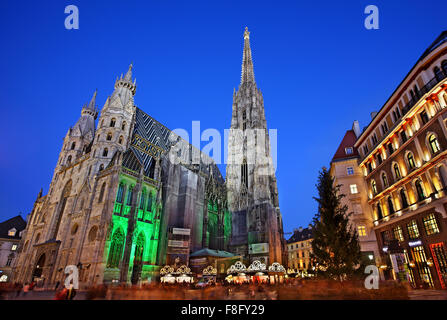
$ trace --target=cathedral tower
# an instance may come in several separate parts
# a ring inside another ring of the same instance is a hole
[[[282,262],[283,240],[282,220],[279,208],[276,180],[270,150],[270,145],[265,116],[262,93],[257,87],[255,80],[248,28],[244,33],[244,44],[241,80],[238,90],[233,93],[233,106],[231,126],[228,145],[227,184],[229,208],[232,213],[232,239],[230,244],[233,251],[251,260],[263,260],[266,264],[276,262]]]
[[[113,94],[107,99],[101,111],[101,115],[99,119],[98,126],[92,150],[93,157],[96,161],[92,170],[93,174],[106,168],[114,154],[118,151],[125,151],[128,147],[131,134],[131,126],[135,113],[134,97],[136,90],[136,80],[132,80],[132,63],[124,77],[122,75],[116,80]]]

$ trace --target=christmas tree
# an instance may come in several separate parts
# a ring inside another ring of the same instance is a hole
[[[319,198],[314,198],[318,203],[318,212],[313,219],[313,225],[312,258],[315,266],[317,275],[332,279],[344,280],[355,274],[361,259],[360,248],[356,231],[352,227],[349,222],[349,216],[353,213],[347,213],[348,207],[340,202],[344,195],[340,193],[340,185],[334,185],[334,180],[324,166],[319,175],[317,187]]]

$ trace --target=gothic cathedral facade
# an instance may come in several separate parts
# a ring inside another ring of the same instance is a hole
[[[88,286],[105,282],[138,283],[158,278],[160,267],[169,264],[188,264],[190,254],[203,248],[226,250],[250,259],[258,258],[270,263],[281,262],[285,251],[275,174],[273,170],[262,96],[255,83],[249,41],[249,34],[246,29],[241,84],[233,99],[233,112],[228,155],[244,155],[227,166],[226,183],[213,159],[194,147],[136,106],[134,100],[137,85],[133,77],[131,64],[126,74],[116,79],[113,93],[107,99],[99,115],[95,92],[89,103],[82,107],[80,118],[66,134],[47,194],[39,193],[28,219],[19,248],[19,256],[14,266],[14,281],[23,283],[37,280],[50,287],[65,279],[65,268],[69,265],[78,266],[80,286]],[[263,159],[250,153],[251,146],[262,146]],[[247,139],[249,130],[255,132],[253,139]],[[241,139],[245,142],[239,145],[236,139]]]

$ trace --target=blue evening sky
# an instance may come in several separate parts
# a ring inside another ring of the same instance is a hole
[[[169,128],[185,128],[191,132],[191,121],[200,121],[202,129],[215,128],[222,132],[230,126],[233,88],[238,86],[240,79],[244,27],[249,26],[256,81],[263,93],[268,127],[278,130],[278,164],[277,173],[280,204],[286,232],[309,223],[317,208],[313,199],[318,171],[328,165],[346,130],[350,129],[353,120],[359,120],[362,128],[370,122],[370,112],[380,108],[426,48],[447,26],[447,1],[281,1],[194,1],[91,1],[39,1],[3,0],[0,4],[0,32],[2,43],[0,54],[0,96],[2,115],[0,130],[0,221],[21,213],[24,217],[29,213],[40,187],[46,194],[66,131],[77,121],[83,104],[89,101],[94,90],[98,89],[98,106],[102,107],[108,95],[112,93],[115,79],[133,62],[137,82],[136,105]],[[364,8],[370,4],[377,5],[380,11],[379,30],[365,30],[364,25]],[[80,16],[80,30],[64,29],[65,5],[78,5]],[[220,166],[224,176],[225,166]]]

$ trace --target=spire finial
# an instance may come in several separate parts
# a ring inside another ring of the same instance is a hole
[[[243,60],[242,65],[241,84],[247,82],[251,82],[255,83],[254,73],[253,66],[252,55],[250,45],[249,36],[250,32],[248,31],[248,27],[246,27],[244,33],[244,39]]]
[[[132,62],[129,66],[129,68],[124,78],[124,80],[131,81],[132,81],[132,73],[133,65]]]
[[[248,31],[248,27],[245,27],[244,38],[245,39],[249,39],[249,36],[250,32]]]

